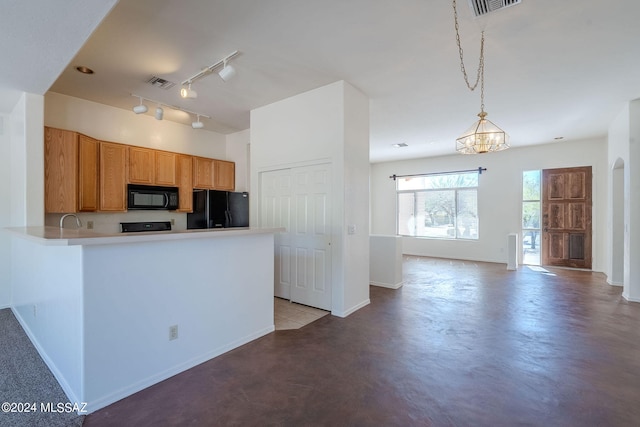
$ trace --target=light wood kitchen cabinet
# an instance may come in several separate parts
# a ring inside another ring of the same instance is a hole
[[[128,182],[131,183],[147,185],[172,186],[176,186],[176,155],[175,153],[134,146],[129,146],[129,167]]]
[[[220,190],[231,191],[235,191],[235,163],[233,162],[218,160],[214,160],[214,172],[215,170],[214,188]]]
[[[155,164],[154,171],[155,169],[155,177],[154,184],[162,186],[176,186],[177,182],[176,164],[178,156],[175,153],[155,150],[154,154]]]
[[[99,172],[100,180],[100,211],[126,211],[126,196],[128,160],[128,150],[126,145],[104,142],[100,142],[100,168]]]
[[[214,180],[215,176],[214,163],[213,159],[198,157],[193,157],[193,187],[200,189],[214,189]]]
[[[176,155],[177,173],[177,183],[179,190],[179,207],[178,211],[183,212],[193,212],[193,199],[192,194],[194,186],[193,185],[193,157],[188,155]]]
[[[131,183],[152,185],[154,182],[155,171],[154,173],[155,165],[154,150],[135,146],[128,146],[129,156],[129,165],[128,182]]]
[[[97,183],[98,153],[97,149],[98,141],[75,132],[45,127],[45,213],[65,213],[95,211],[97,207],[98,188]]]
[[[99,207],[99,188],[98,179],[99,149],[99,141],[84,135],[79,135],[78,140],[78,183],[79,187],[78,192],[78,204],[80,212],[90,212],[97,211]]]

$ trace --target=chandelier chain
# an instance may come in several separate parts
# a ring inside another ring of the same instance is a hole
[[[474,91],[480,83],[481,95],[481,111],[484,111],[484,30],[481,34],[480,52],[479,63],[477,71],[476,80],[473,85],[470,84],[467,72],[464,63],[463,50],[460,39],[458,17],[456,4],[456,0],[453,0],[454,22],[455,24],[456,40],[459,52],[460,62],[460,68],[467,86],[472,91]]]

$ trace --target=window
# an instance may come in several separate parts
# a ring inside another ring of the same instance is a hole
[[[523,171],[522,223],[522,242],[523,264],[540,265],[540,237],[541,233],[540,224],[541,197],[540,174],[538,169],[533,171]]]
[[[461,173],[438,174],[397,178],[397,198],[398,216],[397,231],[399,235],[420,237],[458,239],[478,239],[477,190],[479,172],[463,172]]]

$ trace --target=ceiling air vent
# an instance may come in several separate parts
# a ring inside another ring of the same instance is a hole
[[[503,8],[515,5],[521,3],[521,0],[469,0],[470,6],[473,12],[476,17],[482,16],[488,13],[496,11]]]
[[[171,82],[167,80],[156,76],[152,76],[145,82],[155,87],[167,90],[175,86],[175,83]]]

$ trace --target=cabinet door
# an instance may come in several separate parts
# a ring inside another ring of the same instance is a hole
[[[219,190],[234,191],[235,189],[235,163],[227,161],[216,160],[214,161],[215,165],[214,167],[215,173],[215,188]]]
[[[194,166],[193,184],[194,188],[207,189],[214,189],[214,160],[206,158],[194,157],[193,168]]]
[[[192,156],[184,155],[177,155],[177,184],[179,188],[179,207],[178,211],[183,212],[193,212],[193,198],[192,194],[193,190],[193,160]]]
[[[77,212],[77,167],[78,161],[77,134],[73,132],[46,127],[45,132],[44,151],[45,173],[45,211],[49,213],[66,213]]]
[[[128,183],[146,184],[150,185],[154,183],[154,151],[150,149],[139,147],[129,146],[129,170]]]
[[[172,186],[176,186],[176,154],[171,152],[155,151],[155,185]]]
[[[78,210],[83,212],[98,211],[98,176],[99,142],[92,138],[79,134],[78,142]]]
[[[100,211],[126,211],[126,183],[128,160],[128,153],[127,146],[113,143],[101,142],[100,147]]]

